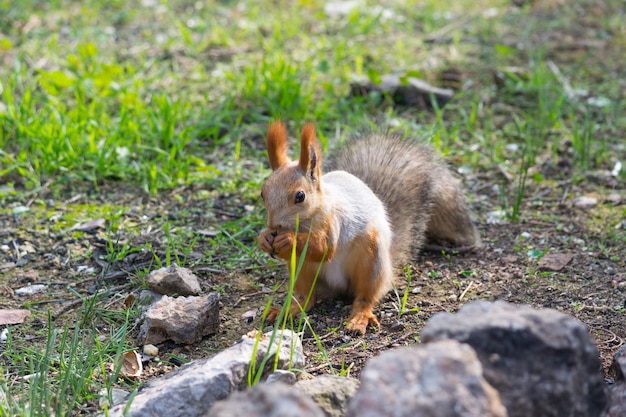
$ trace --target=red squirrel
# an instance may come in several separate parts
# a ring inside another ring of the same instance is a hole
[[[333,294],[351,294],[354,299],[346,327],[348,331],[364,334],[368,326],[380,326],[373,309],[386,292],[390,290],[395,275],[394,267],[403,262],[412,244],[419,249],[432,244],[437,248],[457,248],[465,252],[481,246],[480,236],[470,218],[470,213],[458,179],[435,155],[432,149],[394,135],[371,135],[354,140],[334,158],[332,171],[322,175],[322,156],[313,123],[304,125],[301,132],[299,160],[291,161],[287,154],[287,131],[283,122],[275,121],[269,126],[266,143],[272,174],[262,187],[262,196],[267,212],[267,228],[260,233],[258,240],[260,250],[289,262],[295,241],[297,258],[305,257],[295,283],[291,314],[309,310],[315,303],[317,293],[311,289],[315,279]],[[267,318],[270,322],[275,320],[280,310],[272,307]]]

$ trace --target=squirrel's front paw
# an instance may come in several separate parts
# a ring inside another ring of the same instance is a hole
[[[265,320],[268,324],[272,324],[275,323],[280,313],[281,309],[276,307],[270,307],[270,308],[265,319]]]
[[[294,242],[295,236],[292,231],[282,231],[276,235],[273,239],[273,254],[282,259],[286,260],[290,259]]]
[[[266,229],[259,234],[258,241],[258,245],[260,249],[269,254],[273,256],[274,252],[273,245],[276,234],[277,236],[277,231]]]

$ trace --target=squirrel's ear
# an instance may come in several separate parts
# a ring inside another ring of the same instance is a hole
[[[308,123],[302,128],[299,166],[301,170],[313,179],[316,180],[321,176],[321,153],[316,138],[315,127],[313,123]]]
[[[280,121],[274,121],[269,126],[266,138],[266,144],[271,170],[275,170],[289,163],[290,161],[287,155],[287,133],[285,125]]]

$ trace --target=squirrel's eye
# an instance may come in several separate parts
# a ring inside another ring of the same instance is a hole
[[[298,191],[295,196],[295,202],[296,204],[301,203],[305,200],[305,193],[302,191]]]

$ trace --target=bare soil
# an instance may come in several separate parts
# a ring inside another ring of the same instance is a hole
[[[415,253],[409,266],[411,275],[404,312],[400,313],[407,284],[406,271],[398,271],[397,289],[386,296],[376,311],[382,325],[361,337],[344,333],[343,323],[349,312],[350,300],[328,300],[318,303],[308,315],[321,349],[310,330],[305,331],[304,344],[308,360],[306,370],[311,373],[348,372],[357,377],[368,359],[387,349],[418,343],[420,330],[433,314],[458,310],[464,304],[477,299],[506,301],[556,309],[574,316],[586,324],[597,343],[606,377],[610,377],[609,368],[613,355],[626,339],[626,236],[623,217],[625,194],[607,177],[608,183],[585,182],[586,186],[574,185],[569,180],[552,187],[529,188],[521,222],[493,223],[488,214],[498,203],[499,196],[492,186],[496,172],[467,177],[485,246],[478,252],[465,254]],[[200,278],[204,292],[218,291],[221,295],[221,332],[191,346],[180,346],[170,342],[159,346],[161,358],[171,358],[172,367],[149,369],[145,378],[156,376],[180,363],[179,358],[190,360],[209,356],[238,340],[241,335],[260,326],[259,313],[251,323],[241,317],[244,313],[264,306],[270,296],[279,304],[284,296],[286,277],[284,266],[260,253],[255,257],[231,261],[227,270],[214,245],[219,232],[215,225],[249,214],[250,207],[228,195],[208,206],[206,200],[196,199],[197,189],[187,188],[154,198],[140,196],[133,190],[122,191],[117,187],[96,194],[72,192],[53,200],[44,194],[28,201],[15,202],[8,207],[28,206],[31,210],[22,214],[4,213],[0,215],[0,303],[3,308],[30,308],[33,314],[24,325],[13,326],[16,343],[44,343],[49,310],[56,325],[74,321],[81,305],[78,295],[87,299],[99,288],[111,288],[112,292],[98,302],[100,306],[113,310],[123,310],[126,296],[141,289],[141,272],[156,268],[155,255],[165,260],[168,241],[162,226],[167,221],[174,235],[181,230],[190,230],[197,240],[185,262]],[[54,218],[79,206],[96,203],[126,207],[121,214],[121,226],[115,234],[103,228],[86,233],[55,227]],[[107,257],[111,247],[119,247],[126,243],[128,248],[144,248],[109,263]],[[48,291],[30,296],[18,296],[13,291],[30,284],[47,284]],[[589,209],[574,207],[574,197],[585,194],[599,197],[597,205]],[[571,261],[564,266],[544,264],[554,254],[572,254]],[[237,239],[248,247],[256,246],[254,230]]]

